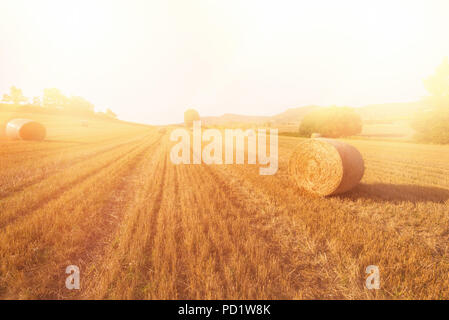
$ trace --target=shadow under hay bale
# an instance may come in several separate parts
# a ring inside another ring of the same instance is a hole
[[[378,202],[410,202],[415,204],[428,202],[437,203],[444,203],[449,201],[449,190],[443,188],[431,186],[410,185],[406,184],[393,184],[381,183],[367,184],[363,183],[358,186],[349,194],[339,195],[339,198],[353,200],[370,200]]]
[[[357,185],[363,177],[364,171],[364,162],[360,153],[355,147],[343,142],[331,139],[319,138],[315,138],[300,143],[293,152],[290,158],[289,165],[289,174],[296,182],[299,187],[313,194],[321,196],[327,196],[339,194],[349,191]]]
[[[45,139],[46,135],[46,129],[43,125],[38,122],[32,120],[26,119],[14,119],[9,121],[6,125],[5,131],[8,138],[15,140],[24,140],[41,141]]]

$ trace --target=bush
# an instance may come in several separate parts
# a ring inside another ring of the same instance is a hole
[[[424,80],[424,84],[430,95],[424,101],[429,109],[418,112],[415,116],[411,126],[417,131],[416,135],[416,139],[421,142],[437,143],[442,144],[449,144],[449,59],[446,57],[441,65],[438,66],[434,74]]]
[[[196,110],[192,109],[188,109],[184,114],[184,121],[186,126],[188,127],[192,127],[193,125],[193,121],[201,120],[200,119],[199,113]]]
[[[449,144],[449,108],[440,108],[429,111],[422,111],[416,114],[412,123],[412,127],[417,131],[415,138],[420,142],[434,143],[441,144]]]
[[[329,107],[314,111],[306,115],[300,124],[299,133],[302,136],[310,137],[311,133],[319,133],[325,137],[330,137],[334,138],[338,137],[354,135],[360,133],[362,129],[362,121],[359,115],[355,112],[353,108],[345,107]]]

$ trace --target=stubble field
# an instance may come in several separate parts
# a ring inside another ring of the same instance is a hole
[[[45,299],[358,299],[398,298],[449,299],[449,147],[369,140],[346,140],[359,149],[365,159],[366,171],[361,184],[348,194],[322,199],[303,193],[288,175],[287,166],[290,153],[302,139],[279,136],[279,170],[274,176],[259,176],[259,165],[173,165],[168,156],[174,142],[169,141],[170,128],[164,133],[157,128],[105,121],[91,121],[86,129],[76,120],[41,116],[50,133],[46,142],[9,141],[0,136],[0,298]],[[68,290],[65,286],[67,265],[78,265],[81,271],[81,290]],[[380,290],[368,290],[365,286],[367,265],[379,265],[381,286]],[[8,115],[0,115],[1,122]]]

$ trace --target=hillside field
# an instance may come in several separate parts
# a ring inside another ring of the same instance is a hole
[[[89,127],[83,127],[79,119],[41,115],[36,118],[47,126],[48,136],[44,142],[10,141],[0,134],[0,298],[39,299],[389,299],[449,299],[449,146],[416,144],[397,141],[345,140],[359,149],[365,159],[366,171],[361,184],[348,194],[326,198],[313,197],[298,189],[288,174],[287,167],[290,153],[302,138],[279,136],[279,170],[274,176],[259,176],[259,165],[173,165],[170,160],[170,127],[164,132],[155,127],[111,121],[89,120]],[[65,287],[68,265],[78,265],[81,271],[81,290],[70,290]],[[380,272],[380,290],[365,289],[366,269],[368,265],[378,265]],[[11,116],[30,117],[0,112],[0,128]]]

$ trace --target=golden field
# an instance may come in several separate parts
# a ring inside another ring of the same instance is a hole
[[[169,141],[170,128],[164,133],[153,127],[108,121],[90,120],[89,127],[82,127],[79,119],[43,116],[36,117],[48,127],[48,140],[41,142],[9,141],[0,136],[0,298],[39,299],[390,299],[449,299],[449,146],[427,145],[395,141],[345,140],[359,149],[365,159],[366,171],[361,184],[348,194],[326,198],[313,197],[299,190],[288,174],[287,166],[290,153],[302,138],[279,136],[279,170],[274,176],[259,176],[259,165],[172,165],[168,153],[174,143]],[[365,268],[369,265],[379,265],[381,290],[365,289]],[[78,265],[81,271],[81,290],[66,290],[67,265]],[[13,115],[0,112],[0,124]]]

